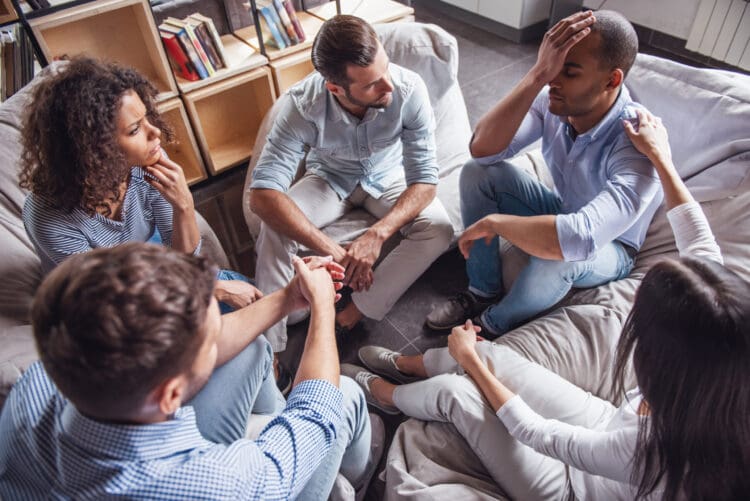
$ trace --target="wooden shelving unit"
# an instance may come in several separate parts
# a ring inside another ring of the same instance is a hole
[[[158,109],[167,122],[172,126],[175,136],[175,141],[170,144],[165,144],[164,148],[171,159],[182,167],[189,185],[205,180],[207,176],[196,140],[194,136],[190,122],[181,98],[176,97],[159,103]]]
[[[250,159],[256,135],[263,117],[276,99],[270,68],[264,66],[243,74],[211,84],[188,93],[183,96],[200,147],[210,174],[216,174]]]
[[[267,58],[272,61],[291,55],[304,50],[310,49],[312,42],[323,23],[322,19],[302,11],[298,11],[297,16],[302,26],[306,36],[305,41],[282,50],[277,49],[266,43],[265,45]],[[234,32],[236,36],[256,50],[260,50],[257,34],[254,26],[249,26]]]
[[[111,60],[134,67],[150,80],[160,91],[159,100],[168,99],[177,95],[178,89],[159,37],[147,0],[98,0],[30,19],[29,23],[40,48],[48,61],[83,53],[98,58]]]
[[[268,64],[268,59],[262,55],[258,50],[250,46],[231,34],[228,34],[221,37],[223,48],[228,60],[228,67],[219,69],[214,76],[204,79],[191,82],[176,76],[177,81],[179,88],[182,93],[187,93],[197,89],[240,74],[264,65]]]
[[[16,13],[11,0],[0,0],[0,24],[5,24],[15,21],[19,18]]]
[[[341,14],[349,14],[358,16],[370,23],[386,23],[400,20],[414,15],[414,10],[413,8],[392,0],[340,0]],[[327,20],[336,15],[336,3],[332,1],[307,10],[309,13],[323,20]]]
[[[269,62],[272,73],[277,95],[281,95],[290,87],[304,78],[314,70],[311,59],[311,49],[306,50],[280,59]]]

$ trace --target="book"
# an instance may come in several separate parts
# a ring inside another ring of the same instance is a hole
[[[215,48],[212,38],[203,22],[193,19],[188,16],[184,21],[192,26],[195,34],[202,46],[208,58],[211,65],[216,70],[223,68],[224,65]]]
[[[229,62],[225,54],[223,43],[212,19],[199,13],[194,13],[187,17],[189,17],[202,22],[206,27],[214,43],[214,47],[222,62],[224,67],[229,67]]]
[[[300,41],[286,9],[283,5],[280,0],[273,0],[273,5],[290,40],[292,45],[297,45]]]
[[[176,74],[185,79],[191,81],[195,81],[201,79],[192,63],[182,47],[176,35],[171,33],[160,30],[159,34],[165,47],[169,60]]]
[[[195,34],[192,25],[182,20],[171,17],[168,17],[164,22],[175,26],[183,28],[187,35],[209,76],[213,76],[215,73],[215,69],[212,65],[203,47]]]
[[[287,12],[288,15],[297,35],[299,42],[305,41],[306,37],[305,33],[301,24],[297,16],[295,9],[290,0],[282,0],[282,4]]]
[[[175,34],[177,37],[185,53],[192,63],[193,67],[200,77],[202,79],[207,78],[209,74],[196,50],[184,27],[179,27],[165,22],[159,25],[159,30]]]
[[[270,5],[263,4],[257,0],[256,5],[261,16],[261,25],[266,27],[271,35],[270,41],[279,49],[285,49],[288,45],[285,40],[285,39],[276,23],[274,17],[271,13],[273,9]]]

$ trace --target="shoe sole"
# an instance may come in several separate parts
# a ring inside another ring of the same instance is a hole
[[[455,323],[439,325],[432,322],[428,320],[425,320],[425,325],[430,329],[434,331],[450,331],[454,327],[458,325],[462,325],[460,321]]]

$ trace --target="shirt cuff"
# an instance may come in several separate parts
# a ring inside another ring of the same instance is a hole
[[[595,251],[594,244],[590,229],[582,227],[582,218],[575,213],[570,214],[558,214],[555,218],[555,224],[561,251],[564,261],[569,262],[582,261],[588,259]]]
[[[192,254],[194,256],[199,256],[201,252],[203,240],[201,236],[197,245]]]
[[[268,179],[253,179],[250,184],[249,189],[269,189],[281,192],[286,193],[288,189],[288,186],[285,186],[277,181],[272,180]]]
[[[286,409],[287,410],[303,407],[314,410],[320,414],[322,418],[330,422],[337,422],[342,418],[343,404],[343,394],[339,388],[327,381],[318,379],[312,379],[303,381],[294,387],[288,397]]]
[[[515,395],[499,408],[496,415],[506,427],[511,435],[514,435],[514,431],[520,426],[536,418],[539,415],[531,409],[523,400],[520,395]]]

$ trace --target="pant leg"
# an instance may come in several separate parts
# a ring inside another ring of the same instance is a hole
[[[497,213],[527,216],[558,213],[560,209],[560,200],[554,193],[521,169],[505,161],[489,166],[483,166],[472,160],[463,166],[460,178],[461,209],[464,226],[467,227],[486,216]],[[486,296],[494,296],[502,291],[502,270],[498,238],[494,238],[489,245],[482,240],[474,242],[467,264],[470,290]]]
[[[317,501],[327,499],[339,471],[345,476],[355,489],[359,488],[367,469],[371,442],[371,431],[367,405],[362,391],[354,381],[346,377],[340,377],[340,388],[343,394],[344,412],[343,426],[338,431],[336,441],[296,499],[302,501]]]
[[[493,337],[503,334],[528,319],[552,306],[562,299],[573,287],[593,287],[628,276],[634,263],[620,242],[611,242],[604,246],[590,260],[573,262],[540,259],[532,256],[508,292],[499,303],[487,309],[482,315],[482,322]]]
[[[515,440],[496,416],[477,388],[467,376],[441,375],[427,380],[399,387],[394,394],[394,403],[408,415],[424,420],[451,423],[475,453],[494,480],[510,498],[519,500],[562,499],[567,485],[564,464],[541,454]]]
[[[294,275],[292,257],[297,254],[300,244],[262,223],[256,246],[257,257],[256,272],[256,280],[259,288],[265,295],[285,287]],[[320,228],[342,216],[348,209],[347,201],[341,199],[325,180],[309,172],[298,182],[290,188],[288,195],[313,224]],[[274,352],[283,351],[286,347],[287,335],[286,328],[288,319],[284,318],[265,332]]]
[[[449,246],[453,236],[453,228],[448,215],[441,202],[436,197],[414,220],[404,226],[400,231],[403,237],[399,244],[375,267],[373,284],[369,290],[353,293],[352,299],[359,310],[367,317],[380,321],[384,317],[402,295],[417,279]],[[387,189],[379,199],[367,196],[362,206],[376,218],[383,218],[391,209],[406,188],[404,181],[400,180]]]
[[[521,396],[531,408],[546,418],[554,418],[567,423],[591,428],[610,420],[617,409],[609,402],[599,398],[573,384],[538,364],[527,359],[509,347],[486,341],[477,343],[477,351],[480,357],[499,381]],[[454,373],[461,375],[463,371],[450,354],[447,348],[428,349],[423,358],[426,371],[431,378],[437,375]],[[406,385],[396,391],[401,392]]]
[[[244,436],[248,418],[252,412],[259,413],[278,413],[284,408],[284,401],[275,385],[272,368],[273,354],[269,342],[261,335],[232,359],[216,369],[206,384],[186,405],[191,405],[194,409],[199,430],[206,439],[219,443],[229,444]]]

